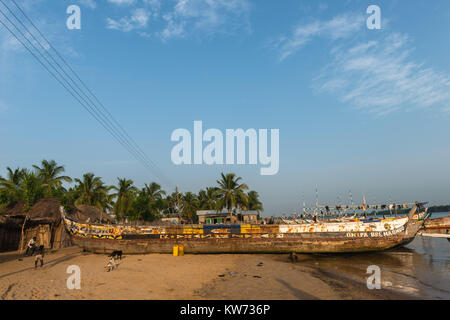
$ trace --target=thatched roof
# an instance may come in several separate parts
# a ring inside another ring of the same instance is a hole
[[[31,211],[27,212],[28,216],[31,220],[35,219],[44,218],[55,222],[61,220],[60,202],[58,198],[45,198],[40,200],[29,210]]]
[[[20,201],[20,202],[14,204],[3,208],[0,211],[0,215],[12,215],[10,216],[21,215],[25,210],[25,203],[24,201]]]
[[[76,219],[84,222],[88,220],[88,218],[90,222],[95,222],[103,220],[104,221],[112,222],[115,220],[114,219],[96,207],[84,205],[77,205],[71,216]]]
[[[24,211],[24,203],[20,202],[9,208],[5,208],[3,215],[11,217],[23,217],[28,216],[28,219],[32,221],[44,221],[57,223],[61,220],[60,201],[58,198],[42,198],[27,212]],[[84,222],[97,222],[106,221],[111,222],[115,220],[99,209],[95,207],[83,205],[73,207],[67,215],[72,218]]]

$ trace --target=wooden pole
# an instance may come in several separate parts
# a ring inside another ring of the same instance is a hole
[[[23,249],[24,233],[24,229],[26,222],[28,218],[28,215],[26,215],[22,226],[21,233],[21,237],[20,244],[18,250],[19,253],[22,253]]]

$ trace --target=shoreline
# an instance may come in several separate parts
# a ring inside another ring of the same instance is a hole
[[[299,261],[295,263],[289,262],[287,255],[251,254],[224,254],[196,255],[190,254],[178,257],[166,254],[130,255],[124,256],[118,268],[110,273],[103,269],[107,262],[107,255],[86,253],[76,246],[49,252],[45,257],[45,264],[43,269],[34,270],[34,257],[22,257],[20,262],[16,252],[0,253],[0,300],[21,299],[66,300],[107,299],[130,300],[134,299],[167,300],[228,300],[232,299],[245,300],[299,300],[336,299],[417,299],[421,298],[388,289],[369,290],[364,283],[346,275],[320,266],[314,267],[302,264],[303,256],[299,256]],[[81,290],[67,290],[66,282],[69,275],[66,271],[69,265],[79,265],[81,272]]]

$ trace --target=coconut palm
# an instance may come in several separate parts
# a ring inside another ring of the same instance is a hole
[[[28,211],[37,201],[45,196],[45,191],[48,185],[43,182],[42,178],[33,172],[26,170],[23,173],[22,180],[20,184],[20,188],[23,196],[23,200],[25,201],[25,210]]]
[[[62,182],[72,183],[72,179],[67,176],[61,175],[65,170],[64,166],[60,166],[53,160],[48,161],[44,159],[41,163],[41,167],[37,166],[38,165],[33,165],[33,167],[36,171],[37,176],[41,178],[43,182],[46,186],[46,196],[53,196],[56,190],[62,188]]]
[[[102,210],[104,200],[109,191],[109,187],[105,186],[100,177],[96,177],[93,173],[87,173],[83,175],[82,181],[76,177],[75,181],[77,184],[75,188],[75,204],[79,205],[79,204],[95,206]]]
[[[186,192],[182,198],[182,207],[181,209],[184,217],[193,222],[197,220],[197,216],[196,213],[199,208],[199,202],[197,196],[191,192]]]
[[[150,205],[150,200],[148,195],[145,189],[142,189],[136,196],[131,205],[130,209],[127,213],[127,217],[135,221],[140,220],[151,221],[155,220],[156,217]]]
[[[199,191],[198,200],[199,198],[200,208],[203,210],[214,210],[216,207],[218,196],[217,188],[211,187],[207,187],[205,192],[203,189]]]
[[[217,189],[218,196],[218,200],[216,206],[216,210],[222,210],[223,208],[227,208],[231,220],[232,216],[232,212],[233,208],[245,207],[248,203],[248,198],[244,191],[244,190],[248,190],[248,186],[245,184],[240,184],[242,177],[236,177],[235,173],[231,173],[224,175],[222,172],[221,176],[221,180],[216,180],[219,186]]]
[[[250,211],[256,211],[259,213],[258,214],[264,210],[263,206],[260,200],[259,201],[259,196],[258,192],[254,191],[249,191],[248,194],[248,205],[246,209]]]
[[[154,201],[162,199],[165,194],[166,196],[166,192],[165,191],[161,189],[161,187],[158,183],[152,182],[151,181],[150,185],[145,184],[144,189],[147,193],[150,199],[150,201]]]
[[[176,191],[169,195],[164,199],[166,204],[166,209],[165,213],[169,215],[176,214],[180,217],[180,214],[182,206],[182,195],[179,191],[178,193],[178,188],[176,188]]]
[[[128,212],[131,209],[132,203],[138,191],[136,187],[133,185],[133,181],[125,178],[122,179],[118,178],[118,186],[112,186],[111,189],[116,191],[116,193],[111,194],[111,197],[116,199],[113,209],[116,218],[120,219],[124,217]]]
[[[8,174],[7,178],[0,177],[0,190],[3,196],[2,195],[3,200],[6,204],[10,204],[18,201],[23,200],[23,191],[21,187],[22,182],[26,171],[26,169],[21,169],[17,168],[13,170],[9,167],[7,167]]]

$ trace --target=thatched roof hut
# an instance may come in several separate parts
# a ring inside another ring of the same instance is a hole
[[[114,223],[116,220],[109,215],[105,213],[101,210],[96,207],[84,205],[77,205],[73,211],[71,217],[79,221],[87,222]]]
[[[5,215],[12,216],[19,215],[25,211],[25,203],[23,200],[12,205],[4,207],[5,208],[0,209],[0,216],[7,216]]]
[[[59,198],[45,198],[40,200],[27,211],[25,211],[25,202],[20,202],[10,207],[4,208],[2,213],[0,213],[0,251],[23,249],[31,238],[36,237],[38,242],[46,247],[53,248],[57,248],[66,247],[71,245],[70,239],[65,230],[61,217],[61,204]],[[70,217],[81,222],[88,222],[95,223],[104,222],[109,223],[114,222],[113,218],[96,207],[81,205],[72,207],[66,214]]]
[[[26,216],[30,221],[43,222],[56,223],[61,220],[61,213],[60,209],[61,205],[59,198],[42,198],[34,205],[33,205],[29,211],[25,211],[25,202],[19,202],[12,206],[4,208],[3,213],[0,213],[0,216],[12,218],[23,218]],[[111,216],[92,206],[82,205],[78,205],[71,208],[65,213],[72,218],[84,222],[114,222],[115,220]]]

